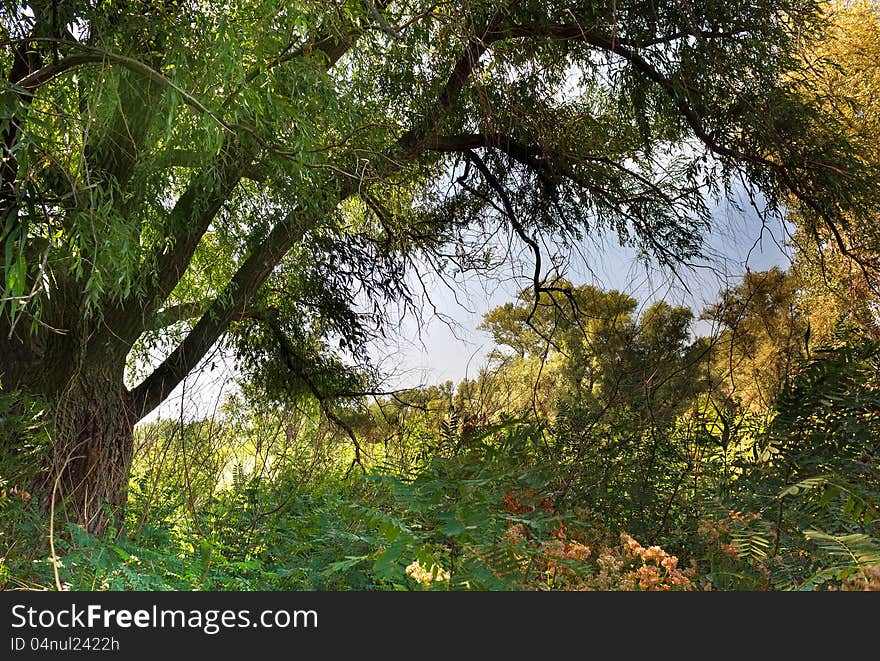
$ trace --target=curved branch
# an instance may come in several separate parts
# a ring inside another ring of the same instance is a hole
[[[536,240],[528,235],[517,217],[510,199],[502,184],[479,156],[471,151],[464,151],[465,156],[473,163],[484,179],[498,195],[502,202],[505,212],[514,231],[530,248],[534,256],[535,261],[533,273],[533,286],[535,293],[535,298],[532,309],[525,321],[532,328],[532,320],[537,310],[540,299],[540,294],[544,289],[541,275],[542,269],[542,261],[540,248]]]
[[[633,48],[641,48],[664,43],[690,34],[704,39],[731,38],[749,31],[745,29],[728,32],[705,32],[679,33],[655,40],[641,41],[629,40],[606,36],[593,30],[585,30],[579,25],[551,24],[532,26],[519,25],[486,32],[485,41],[490,42],[511,38],[547,38],[563,40],[578,40],[621,57],[649,80],[658,85],[671,100],[695,136],[714,154],[740,162],[756,165],[776,173],[782,186],[816,215],[829,228],[841,253],[858,264],[866,278],[870,279],[869,264],[849,249],[835,221],[812,196],[807,193],[784,165],[767,158],[733,149],[720,143],[704,127],[702,117],[692,106],[689,100],[672,81]]]
[[[242,264],[222,292],[218,295],[181,344],[140,384],[130,391],[135,413],[142,417],[161,403],[184,377],[198,365],[204,355],[219,339],[231,323],[246,316],[250,302],[257,290],[293,244],[299,242],[316,221],[315,217],[304,217],[294,211],[276,225],[263,243],[258,246]]]
[[[371,0],[362,0],[367,6],[374,18],[384,32],[397,41],[401,41],[402,37],[384,17],[373,3]],[[387,2],[383,2],[382,5],[387,4]]]
[[[58,76],[77,67],[104,62],[108,62],[119,65],[133,72],[141,74],[149,80],[173,91],[180,95],[185,104],[200,112],[209,116],[221,126],[234,133],[236,127],[224,121],[194,96],[181,88],[163,74],[146,64],[136,59],[80,43],[57,38],[41,37],[10,41],[49,42],[82,51],[81,55],[70,55],[55,63],[47,65],[23,78],[17,83],[22,88],[32,90],[51,81]]]
[[[37,88],[50,82],[55,78],[71,70],[82,66],[104,62],[106,58],[102,55],[95,53],[83,53],[85,54],[72,55],[68,56],[61,60],[45,66],[33,72],[19,81],[18,80],[17,86],[29,92]]]

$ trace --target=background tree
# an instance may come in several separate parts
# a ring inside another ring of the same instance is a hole
[[[570,506],[589,507],[608,524],[653,535],[670,523],[671,501],[682,495],[682,477],[694,474],[693,450],[694,436],[705,432],[711,346],[708,338],[694,338],[691,331],[693,315],[689,309],[658,301],[638,312],[639,302],[627,294],[558,280],[555,291],[541,293],[536,304],[533,290],[524,290],[515,302],[498,307],[484,315],[484,326],[503,348],[514,348],[514,353],[496,352],[491,369],[483,377],[490,385],[484,389],[496,397],[503,392],[507,398],[496,405],[502,418],[510,413],[548,423],[547,441],[551,455],[563,474],[558,483],[557,504],[564,501]]]
[[[777,266],[767,271],[746,273],[740,285],[721,293],[720,301],[706,310],[702,316],[717,322],[720,326],[719,336],[713,347],[713,367],[721,393],[747,412],[764,413],[769,411],[786,382],[793,376],[808,353],[810,339],[809,320],[798,297],[798,279]]]

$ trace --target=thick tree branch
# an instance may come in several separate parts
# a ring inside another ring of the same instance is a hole
[[[157,258],[157,270],[159,277],[146,298],[150,305],[157,306],[167,298],[181,279],[204,233],[241,178],[260,176],[260,167],[253,165],[256,154],[255,146],[245,146],[254,135],[252,131],[247,131],[245,135],[238,137],[234,130],[219,157],[191,182],[185,193],[180,197],[169,217],[169,222],[176,234],[174,246]],[[310,40],[308,44],[283,61],[314,52],[322,52],[325,57],[325,68],[330,69],[354,45],[355,39],[325,35]],[[261,72],[258,68],[249,74],[255,79]],[[265,141],[257,140],[257,144],[265,145]]]
[[[242,264],[223,291],[217,297],[184,340],[149,377],[131,391],[135,413],[141,417],[160,404],[186,375],[197,366],[205,354],[219,339],[231,323],[246,316],[251,299],[262,284],[292,245],[299,242],[316,221],[316,216],[305,216],[299,212],[291,212],[285,219],[277,224],[263,243],[258,246]]]
[[[534,144],[528,145],[513,139],[510,135],[498,132],[492,133],[473,133],[442,136],[432,136],[426,144],[426,149],[441,152],[458,152],[478,148],[493,148],[503,152],[515,160],[534,169],[546,169],[551,166],[543,159],[544,149],[539,145]]]
[[[155,270],[156,276],[155,282],[147,284],[147,294],[143,300],[133,299],[123,312],[123,317],[131,325],[123,336],[133,342],[144,325],[149,326],[149,322],[144,322],[141,316],[152,314],[152,310],[166,300],[183,276],[201,239],[223,204],[231,195],[243,172],[253,159],[253,148],[228,140],[223,150],[212,165],[195,177],[173,207],[166,220],[175,242],[156,258]]]

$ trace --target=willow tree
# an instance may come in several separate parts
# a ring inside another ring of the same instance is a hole
[[[388,300],[407,295],[402,276],[415,254],[439,270],[471,256],[467,243],[503,228],[534,259],[534,288],[553,287],[542,237],[570,247],[587,233],[610,230],[672,266],[697,254],[710,219],[706,193],[722,194],[735,177],[758,187],[772,204],[792,196],[803,203],[812,222],[831,226],[853,213],[874,177],[833,118],[820,117],[822,104],[805,101],[792,83],[799,41],[821,37],[822,17],[815,0],[577,1],[435,2],[370,0],[210,2],[206,0],[2,1],[0,216],[3,274],[0,361],[3,387],[41,397],[52,411],[52,445],[43,467],[44,503],[54,493],[80,523],[98,533],[124,504],[135,422],[158,405],[219,341],[232,340],[245,359],[317,393],[315,370],[331,371],[336,344],[357,355]],[[165,353],[146,375],[125,371],[150,347]]]

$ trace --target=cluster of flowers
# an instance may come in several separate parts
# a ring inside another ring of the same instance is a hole
[[[8,497],[12,497],[17,496],[23,501],[27,502],[31,499],[31,495],[28,491],[22,490],[14,486],[9,489],[4,488],[0,490],[0,498],[4,499]]]
[[[721,561],[726,563],[732,561],[738,563],[737,575],[749,576],[752,583],[739,589],[762,590],[769,589],[771,580],[771,566],[784,562],[780,556],[768,554],[757,554],[745,552],[739,547],[734,537],[740,536],[745,537],[754,532],[773,542],[776,538],[776,530],[757,513],[740,511],[731,509],[720,513],[716,519],[702,519],[696,531],[709,548],[708,556],[710,563]]]
[[[643,547],[631,536],[625,533],[620,536],[620,544],[600,543],[590,539],[582,532],[569,530],[561,522],[554,530],[549,540],[540,541],[532,540],[528,530],[521,522],[510,525],[504,535],[504,541],[520,548],[531,540],[532,553],[527,553],[523,558],[523,568],[540,570],[532,575],[532,587],[539,588],[590,590],[645,590],[658,591],[694,589],[696,570],[694,563],[686,569],[679,568],[679,559],[658,546]]]
[[[503,536],[503,541],[513,547],[528,587],[540,589],[555,588],[580,588],[584,571],[578,564],[586,562],[591,554],[591,548],[583,538],[568,533],[564,524],[560,522],[554,528],[550,539],[537,539],[523,522],[510,522]],[[542,510],[551,515],[555,514],[555,507],[552,499],[545,497],[539,499],[539,491],[526,488],[519,497],[513,490],[507,492],[501,503],[505,513],[518,516]],[[503,573],[509,575],[509,569]]]
[[[591,573],[584,565],[591,557],[592,549],[583,535],[576,532],[569,532],[563,523],[559,522],[553,530],[550,539],[545,539],[535,545],[535,553],[532,557],[530,566],[539,570],[535,577],[536,583],[534,587],[557,589],[586,589],[585,578]],[[520,536],[514,532],[512,536]]]
[[[517,497],[513,490],[509,490],[502,500],[502,505],[507,513],[517,515],[533,512],[539,507],[549,514],[554,514],[554,505],[552,500],[548,497],[543,497],[537,505],[526,502],[527,499],[535,499],[538,493],[534,490],[526,490],[523,494],[523,499]]]
[[[450,572],[444,569],[437,563],[427,566],[416,560],[406,567],[405,571],[408,576],[423,586],[427,586],[434,582],[446,582],[450,580]]]
[[[720,539],[730,533],[730,524],[725,520],[717,520],[703,519],[698,523],[697,533],[707,544],[712,545],[716,544]]]
[[[570,561],[585,562],[589,557],[591,553],[591,547],[582,542],[586,540],[570,539],[568,532],[564,524],[560,523],[554,530],[552,534],[552,539],[542,542],[541,547],[542,553],[549,557],[564,561]],[[557,568],[555,564],[551,561],[551,568]]]
[[[726,541],[733,528],[748,528],[762,517],[757,513],[745,513],[735,510],[728,510],[723,518],[716,520],[704,519],[700,521],[697,532],[708,545],[712,546],[717,545],[723,554],[733,560],[738,560],[740,556],[739,550],[734,540]]]
[[[624,533],[620,535],[620,544],[596,545],[594,562],[599,572],[584,573],[574,587],[581,590],[622,591],[633,591],[642,590],[653,591],[690,590],[694,589],[693,579],[696,575],[696,568],[693,564],[687,569],[679,569],[679,559],[658,546],[644,547],[628,534]]]
[[[696,571],[694,565],[684,570],[679,569],[679,559],[675,556],[669,554],[659,546],[644,547],[630,535],[622,533],[620,538],[624,551],[624,557],[630,561],[641,562],[641,566],[629,573],[635,575],[630,577],[636,581],[639,589],[652,591],[681,590],[688,590],[692,589],[691,579],[695,577]]]

